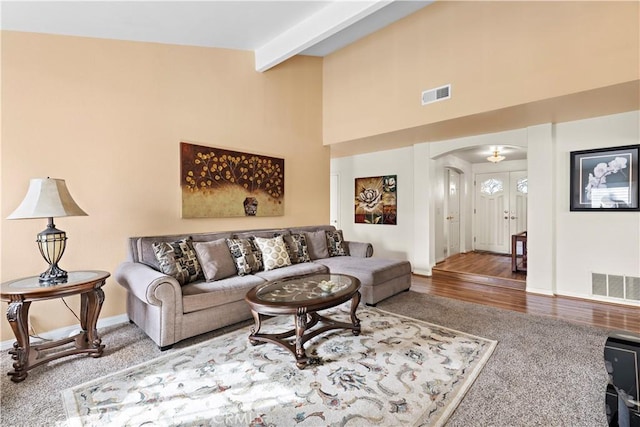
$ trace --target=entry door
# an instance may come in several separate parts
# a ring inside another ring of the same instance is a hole
[[[481,174],[476,174],[476,190],[475,231],[475,249],[501,253],[510,253],[510,212],[509,208],[510,188],[510,181],[509,172],[499,172],[501,173]]]
[[[447,257],[460,253],[460,174],[453,170],[447,168],[447,187],[446,185],[447,197],[445,223],[447,251]]]
[[[501,253],[511,253],[511,235],[526,231],[527,227],[527,208],[528,180],[526,171],[515,171],[476,175],[476,195],[475,230],[476,236],[475,249]]]

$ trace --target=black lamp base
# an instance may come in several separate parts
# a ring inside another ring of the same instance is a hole
[[[59,267],[58,263],[64,252],[66,245],[66,232],[56,229],[52,218],[49,218],[48,227],[43,231],[37,235],[37,241],[40,252],[49,265],[49,269],[41,274],[39,280],[40,284],[47,285],[51,285],[66,282],[68,277],[67,272]]]
[[[64,283],[68,280],[68,275],[67,271],[63,270],[56,265],[56,264],[50,266],[48,270],[40,274],[39,283],[47,285],[54,284]]]

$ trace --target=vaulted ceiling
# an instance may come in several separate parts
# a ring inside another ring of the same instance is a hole
[[[1,29],[114,39],[247,50],[254,51],[257,71],[264,71],[297,54],[324,56],[430,4],[434,0],[397,1],[391,0],[323,1],[252,1],[227,1],[1,1]]]

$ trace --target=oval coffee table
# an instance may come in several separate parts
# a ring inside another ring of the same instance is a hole
[[[297,367],[301,369],[305,368],[309,360],[304,349],[304,343],[317,335],[332,329],[351,329],[354,335],[360,335],[360,322],[356,315],[356,310],[361,298],[359,291],[360,281],[352,276],[337,274],[314,274],[275,282],[271,282],[257,286],[248,292],[245,298],[251,309],[255,322],[255,326],[251,331],[249,338],[252,345],[262,344],[267,342],[276,344],[290,351],[295,357]],[[277,315],[294,315],[295,325],[294,329],[285,332],[274,334],[260,333],[263,317]],[[334,307],[351,300],[350,315],[351,323],[341,322],[319,315],[318,311]],[[325,291],[319,286],[322,281],[334,283],[334,287],[329,291]]]

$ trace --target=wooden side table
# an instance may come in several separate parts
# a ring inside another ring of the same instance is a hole
[[[527,272],[527,231],[525,231],[520,233],[512,235],[512,249],[511,253],[512,261],[512,272],[516,272],[520,271]],[[522,262],[518,265],[517,246],[517,242],[521,242],[522,246]]]
[[[110,274],[103,271],[75,271],[69,273],[67,282],[51,285],[39,284],[39,275],[6,282],[0,285],[0,300],[9,302],[7,317],[17,341],[13,345],[13,349],[9,351],[14,362],[12,371],[8,372],[13,382],[21,382],[28,376],[27,371],[52,360],[71,355],[85,353],[92,357],[100,357],[104,349],[97,332],[96,325],[104,299],[104,293],[101,288]],[[82,331],[75,335],[60,340],[34,345],[30,344],[28,318],[29,308],[32,301],[60,298],[78,294],[81,296],[80,322]],[[75,344],[75,348],[58,351],[57,353],[43,355],[39,352],[61,346],[72,342]]]

